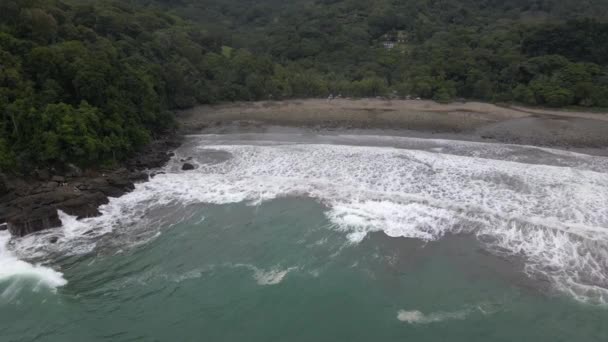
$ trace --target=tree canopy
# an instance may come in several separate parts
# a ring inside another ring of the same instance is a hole
[[[58,166],[71,163],[83,166],[96,166],[118,162],[173,125],[171,110],[207,103],[324,96],[331,94],[359,97],[392,95],[450,101],[456,98],[514,102],[531,105],[554,106],[608,107],[608,2],[599,0],[196,0],[0,0],[0,170],[30,170],[39,166]]]

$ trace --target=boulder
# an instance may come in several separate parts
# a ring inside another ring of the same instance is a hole
[[[129,180],[135,182],[144,182],[149,180],[149,176],[146,172],[140,171],[133,171],[135,172],[131,172],[128,177]]]
[[[106,179],[109,185],[124,190],[125,193],[132,190],[135,188],[134,185],[129,178],[129,172],[125,169],[121,169],[109,175]]]
[[[196,167],[192,164],[188,163],[184,163],[182,166],[182,170],[186,171],[190,170],[194,170],[195,168]]]
[[[121,196],[128,192],[128,191],[122,188],[112,186],[109,185],[107,186],[96,189],[101,192],[106,196],[116,198]]]
[[[57,210],[52,207],[45,206],[29,210],[27,209],[18,212],[14,212],[7,218],[8,228],[9,231],[12,235],[21,237],[38,231],[59,227],[62,223],[58,216]]]
[[[75,216],[79,219],[90,217],[95,217],[101,215],[98,209],[99,206],[103,204],[107,204],[109,201],[105,194],[101,192],[95,192],[91,193],[85,193],[63,202],[55,204],[55,207],[69,215]]]

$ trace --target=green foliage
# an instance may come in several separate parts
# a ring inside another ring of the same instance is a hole
[[[209,30],[215,30],[219,27],[231,33],[230,49],[222,49],[221,55],[230,61],[236,49],[245,49],[257,55],[269,56],[272,61],[281,65],[289,74],[269,73],[267,83],[262,83],[258,74],[243,85],[239,78],[228,78],[233,85],[223,95],[216,93],[213,100],[266,98],[263,96],[283,97],[321,96],[326,91],[353,96],[381,96],[396,91],[398,95],[449,101],[457,97],[494,101],[516,101],[533,105],[562,106],[600,106],[601,96],[608,82],[608,2],[595,1],[587,6],[581,6],[577,0],[544,1],[514,0],[446,0],[442,1],[410,0],[397,1],[391,0],[366,1],[356,0],[293,1],[263,0],[255,1],[229,0],[140,0],[141,3],[156,5],[193,20]]]
[[[608,107],[608,2],[597,1],[581,7],[578,0],[542,1],[516,0],[380,0],[374,1],[352,0],[132,0],[5,0],[0,2],[0,169],[11,170],[71,163],[92,167],[121,160],[175,124],[169,111],[205,103],[311,97],[326,97],[330,94],[358,97],[395,95],[449,102],[458,97],[489,101],[515,101],[529,105]]]
[[[67,3],[57,0],[2,1],[0,20],[0,144],[0,170],[28,170],[40,166],[60,166],[69,162],[87,167],[119,161],[147,143],[156,135],[175,125],[168,109],[189,107],[199,103],[241,99],[255,99],[263,97],[266,79],[254,76],[258,67],[265,73],[272,73],[272,62],[241,51],[221,57],[215,70],[208,70],[204,59],[222,46],[203,30],[165,13],[106,0],[93,3]],[[239,89],[233,97],[229,95],[232,89]],[[248,86],[237,86],[237,81]]]

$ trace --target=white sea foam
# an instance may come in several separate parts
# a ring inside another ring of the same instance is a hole
[[[254,271],[254,277],[259,285],[274,285],[280,283],[283,279],[293,268],[291,268],[282,270],[280,269],[272,269],[267,271],[259,270]]]
[[[267,270],[259,268],[253,265],[247,264],[235,264],[230,266],[239,268],[241,267],[246,268],[253,271],[253,276],[256,281],[259,285],[274,285],[278,284],[283,281],[283,280],[288,273],[298,268],[296,267],[291,267],[283,269],[276,267]]]
[[[470,312],[470,310],[463,310],[451,312],[437,312],[425,314],[420,311],[416,310],[408,311],[404,310],[400,310],[397,315],[397,319],[400,321],[405,322],[412,324],[426,324],[444,321],[447,320],[461,320],[465,319]]]
[[[36,287],[47,287],[53,289],[68,284],[62,274],[48,267],[28,263],[17,258],[7,247],[10,237],[9,232],[0,232],[0,283],[13,282],[5,289],[1,295],[5,299],[13,297],[16,292],[18,292],[21,286],[18,282],[22,280],[31,280],[36,282]]]
[[[65,230],[81,234],[87,227],[89,235],[101,235],[118,227],[149,224],[143,220],[150,212],[174,204],[209,203],[222,204],[246,201],[253,204],[284,196],[302,195],[314,198],[327,206],[327,216],[338,230],[344,230],[353,243],[361,241],[369,232],[382,231],[391,236],[435,240],[448,233],[466,232],[475,234],[494,251],[520,255],[526,259],[526,271],[532,276],[542,276],[552,281],[556,288],[572,294],[576,299],[597,303],[608,303],[608,158],[590,156],[547,149],[506,145],[405,138],[377,138],[384,143],[387,139],[403,148],[281,143],[218,140],[216,136],[195,136],[166,168],[166,174],[159,174],[148,182],[138,185],[135,191],[102,206],[102,217],[67,223]],[[256,279],[265,285],[280,282],[287,274],[280,270],[256,272]],[[199,168],[182,173],[178,159],[192,155]],[[210,163],[205,155],[213,147],[215,159]],[[372,144],[373,137],[356,137]]]
[[[454,311],[437,311],[426,314],[418,310],[399,310],[397,314],[397,319],[400,321],[412,324],[426,324],[440,322],[450,320],[463,320],[473,314],[480,314],[485,316],[493,314],[499,311],[502,305],[501,303],[482,302],[476,305],[465,306],[464,308]]]
[[[171,199],[187,202],[229,203],[245,201],[256,203],[286,195],[304,195],[316,198],[328,206],[327,217],[355,243],[361,240],[371,231],[383,231],[389,236],[435,240],[447,233],[469,232],[476,234],[486,243],[497,250],[524,256],[527,261],[526,271],[532,276],[543,275],[553,281],[557,288],[573,293],[576,298],[592,302],[603,302],[608,292],[608,228],[608,174],[593,169],[579,168],[576,160],[569,166],[541,165],[489,158],[491,146],[484,145],[483,157],[467,155],[442,154],[434,151],[410,150],[381,147],[294,144],[275,146],[253,145],[215,145],[213,149],[229,152],[233,157],[222,163],[202,166],[193,174],[166,174],[148,184],[150,190]],[[575,155],[572,158],[584,158],[586,165],[604,165],[606,158]],[[562,162],[570,155],[559,153]],[[509,147],[512,157],[514,147]]]

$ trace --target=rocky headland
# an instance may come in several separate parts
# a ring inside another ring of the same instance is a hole
[[[100,215],[99,206],[108,203],[110,197],[118,197],[133,190],[137,182],[147,181],[152,174],[149,170],[158,168],[165,165],[172,155],[170,151],[181,145],[181,138],[177,135],[173,134],[153,142],[131,159],[116,168],[95,170],[82,170],[74,166],[68,166],[66,170],[42,169],[36,170],[27,176],[12,176],[0,174],[0,230],[9,230],[13,236],[22,236],[46,229],[58,227],[62,224],[58,215],[58,210],[79,218],[94,217]]]

